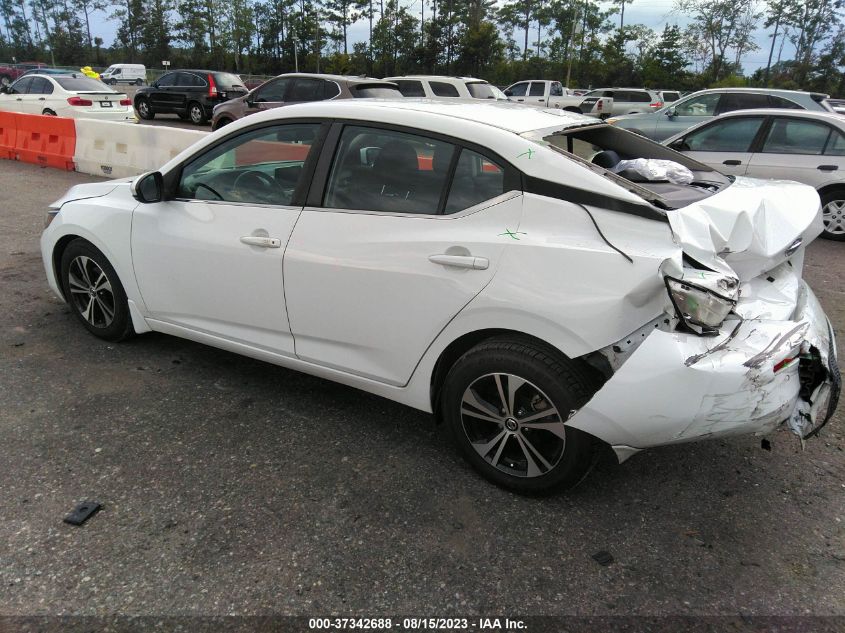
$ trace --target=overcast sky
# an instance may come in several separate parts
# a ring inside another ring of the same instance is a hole
[[[642,24],[660,33],[666,24],[677,24],[683,28],[689,21],[689,17],[671,11],[675,0],[634,0],[632,4],[626,5],[625,24]],[[743,60],[744,72],[749,75],[761,67],[765,67],[771,43],[770,30],[762,30],[762,19],[759,30],[754,34],[759,50],[748,53]],[[92,21],[92,35],[102,37],[108,47],[115,40],[116,22],[108,19],[106,13],[99,13]],[[348,34],[350,49],[353,42],[366,41],[368,34],[368,23],[363,20],[349,27]],[[420,0],[401,0],[402,4],[411,8],[419,17]],[[784,58],[789,59],[795,49],[788,41],[783,51]],[[531,33],[531,38],[536,41],[536,33]],[[618,25],[619,16],[617,15],[613,19]],[[607,8],[610,4],[602,2],[603,8]],[[778,57],[776,48],[774,60]],[[427,5],[426,13],[431,10]]]

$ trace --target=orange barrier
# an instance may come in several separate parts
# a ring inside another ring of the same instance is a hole
[[[74,119],[49,116],[22,114],[18,114],[16,118],[17,122],[17,130],[14,149],[17,160],[25,162],[67,170],[74,170],[74,163],[73,159],[76,145],[76,131]]]
[[[8,112],[0,111],[0,159],[15,159],[15,142],[17,134],[17,115],[12,112]]]

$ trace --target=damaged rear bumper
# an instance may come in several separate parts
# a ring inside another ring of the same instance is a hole
[[[656,329],[649,334],[590,401],[573,415],[567,423],[599,438],[613,446],[622,460],[638,449],[711,437],[751,433],[766,433],[785,423],[803,439],[815,434],[829,419],[835,410],[841,388],[833,331],[823,309],[806,283],[796,279],[793,310],[789,319],[739,318],[725,322],[720,335],[712,337]]]

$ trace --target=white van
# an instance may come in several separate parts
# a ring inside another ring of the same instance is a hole
[[[114,85],[120,82],[125,82],[131,84],[141,85],[146,82],[146,69],[144,65],[140,64],[113,64],[106,69],[100,76],[101,80],[107,84]]]

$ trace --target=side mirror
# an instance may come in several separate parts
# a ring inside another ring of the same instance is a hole
[[[143,203],[152,203],[161,201],[163,192],[163,178],[161,173],[157,171],[155,172],[149,172],[140,176],[133,181],[130,186],[131,193],[136,200]]]
[[[513,96],[513,94],[512,90],[508,90],[510,89],[504,91],[505,96],[509,97]]]
[[[674,106],[668,108],[665,113],[669,118],[672,118],[676,116],[676,111]]]

